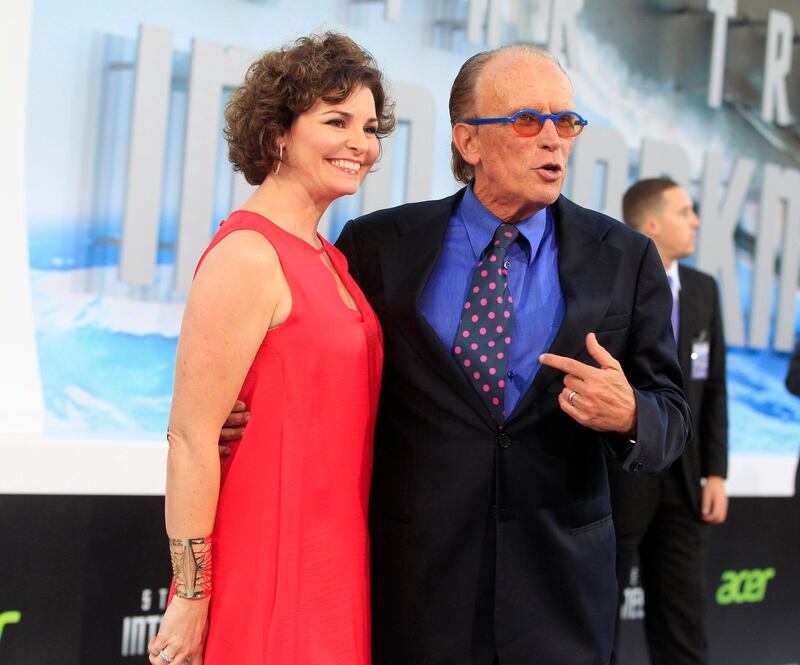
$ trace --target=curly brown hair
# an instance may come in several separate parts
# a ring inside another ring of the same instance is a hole
[[[265,53],[249,67],[242,85],[234,90],[226,106],[224,135],[228,143],[228,155],[235,171],[241,171],[249,184],[260,185],[280,161],[276,138],[288,130],[297,116],[307,110],[319,99],[332,104],[344,102],[357,87],[366,86],[373,94],[378,122],[378,138],[388,135],[394,127],[394,105],[387,99],[383,77],[372,56],[345,35],[329,31],[322,34],[299,38],[291,45]]]

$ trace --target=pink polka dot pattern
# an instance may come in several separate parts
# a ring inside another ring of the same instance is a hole
[[[507,350],[512,338],[508,334],[512,328],[513,312],[511,295],[508,290],[507,269],[495,267],[503,265],[507,249],[517,240],[519,232],[513,224],[501,224],[495,232],[492,243],[487,248],[473,273],[467,299],[463,309],[457,335],[458,340],[470,339],[469,346],[462,344],[454,348],[454,353],[467,378],[481,397],[501,429],[505,419],[504,404],[504,393]],[[489,270],[483,268],[486,264],[493,267]]]

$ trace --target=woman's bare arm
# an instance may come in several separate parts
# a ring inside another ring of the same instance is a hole
[[[205,537],[212,533],[219,490],[219,460],[217,445],[220,429],[235,402],[252,361],[270,326],[276,324],[290,305],[290,294],[275,251],[261,235],[251,231],[237,231],[224,238],[206,257],[193,282],[186,306],[177,349],[174,392],[169,421],[169,446],[165,514],[169,538],[184,539]],[[180,662],[201,650],[205,629],[207,601],[176,598],[169,608],[157,636],[150,645],[151,663],[163,648]]]

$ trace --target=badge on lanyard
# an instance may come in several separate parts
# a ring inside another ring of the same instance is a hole
[[[706,330],[702,330],[692,343],[691,356],[691,378],[694,379],[704,380],[708,378],[710,352],[710,344]]]

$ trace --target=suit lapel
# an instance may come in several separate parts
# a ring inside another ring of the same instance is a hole
[[[603,319],[612,296],[621,255],[620,250],[603,242],[605,228],[580,208],[562,196],[553,205],[558,251],[559,279],[565,306],[564,318],[548,352],[593,363],[587,355],[585,344],[586,333],[595,331]],[[518,403],[509,419],[513,420],[528,412],[535,401],[554,381],[561,378],[562,374],[559,370],[542,366],[537,373],[529,389]]]
[[[419,300],[440,255],[446,230],[454,208],[465,193],[463,189],[454,196],[411,210],[418,213],[414,217],[406,216],[396,221],[399,237],[397,246],[386,252],[381,252],[381,267],[384,279],[384,291],[390,314],[398,329],[416,352],[436,374],[455,389],[460,395],[491,428],[497,428],[489,411],[443,343],[418,309]]]

